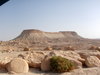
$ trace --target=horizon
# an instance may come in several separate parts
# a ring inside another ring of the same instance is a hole
[[[80,35],[75,31],[69,31],[71,30],[67,31],[66,30],[64,31],[55,31],[51,32],[53,31],[49,32],[51,31],[47,31],[36,29],[25,29],[21,31],[20,34],[13,38],[9,40],[0,40],[1,41],[9,41],[14,39],[21,35],[22,33],[23,32],[27,30],[37,30],[38,32],[38,30],[43,32],[52,33],[65,32],[74,32],[79,36],[86,39],[92,39],[96,40],[94,39],[100,40],[100,38],[87,38]]]
[[[0,40],[3,41],[11,40],[11,39],[15,38],[20,35],[23,30],[28,29],[35,29],[44,31],[49,32],[67,31],[74,31],[78,33],[81,36],[85,38],[95,39],[99,39],[100,37],[100,17],[100,9],[99,11],[100,5],[100,0],[29,0],[31,1],[27,0],[9,0],[9,1],[1,6],[0,7]]]

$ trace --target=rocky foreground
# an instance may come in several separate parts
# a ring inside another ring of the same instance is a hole
[[[100,75],[100,52],[96,50],[88,51],[89,50],[77,51],[59,51],[53,50],[55,51],[26,51],[22,52],[24,51],[18,52],[6,52],[2,53],[1,51],[0,56],[0,74],[3,75],[15,74],[16,75],[60,75],[58,74],[63,75]],[[72,61],[76,66],[75,69],[69,72],[59,73],[53,73],[50,69],[49,61],[50,57],[52,57],[53,56],[61,56]],[[16,67],[17,65],[17,69]]]

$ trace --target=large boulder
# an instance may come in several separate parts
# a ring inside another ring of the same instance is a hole
[[[4,57],[0,58],[0,69],[6,68],[6,64],[10,62],[13,58],[9,57]]]
[[[63,57],[67,58],[71,58],[75,60],[77,60],[83,63],[85,60],[86,59],[81,58],[81,56],[77,53],[74,51],[62,51],[60,52]]]
[[[73,68],[79,69],[77,68],[82,68],[82,63],[81,62],[77,60],[72,58],[66,57],[66,59],[67,59],[74,63],[75,67]]]
[[[86,58],[85,64],[89,67],[100,67],[100,60],[95,56],[90,56]]]
[[[13,73],[24,73],[28,72],[29,68],[28,64],[24,59],[18,58],[13,59],[11,62],[8,63],[6,67],[8,71],[8,72]]]
[[[96,50],[91,51],[89,50],[86,50],[78,52],[79,55],[84,59],[85,59],[90,56],[95,56],[99,58],[100,60],[100,52]]]
[[[50,71],[50,58],[53,56],[57,56],[55,52],[53,51],[51,52],[45,56],[41,63],[41,70],[44,71]]]
[[[60,56],[65,58],[73,62],[76,66],[75,68],[79,68],[83,66],[82,65],[81,60],[83,63],[84,59],[83,59],[79,56],[80,55],[76,53],[71,51],[65,51],[67,52],[63,51],[65,52],[61,51],[51,51],[50,53],[46,55],[44,59],[42,60],[41,65],[41,70],[44,71],[49,71],[50,69],[50,58],[53,56]]]
[[[41,70],[44,71],[50,71],[50,58],[52,57],[46,57],[42,60],[41,65]]]
[[[77,53],[74,51],[52,51],[47,55],[50,56],[61,56],[65,58],[73,59],[81,62],[84,63],[85,59],[81,58],[81,56]]]

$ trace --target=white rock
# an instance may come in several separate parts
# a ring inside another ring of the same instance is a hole
[[[95,56],[90,56],[86,58],[85,64],[89,67],[100,67],[100,60]]]
[[[8,63],[6,67],[7,67],[8,72],[13,73],[24,73],[28,72],[29,68],[28,64],[24,59],[18,58],[13,59],[11,62]]]

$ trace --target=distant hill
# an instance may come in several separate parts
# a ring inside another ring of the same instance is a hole
[[[39,30],[33,29],[29,29],[31,30],[24,30],[19,36],[12,40],[17,41],[23,43],[27,45],[35,47],[34,46],[44,47],[49,46],[60,46],[58,47],[67,46],[72,46],[76,48],[77,49],[86,49],[93,45],[100,46],[100,40],[99,39],[95,40],[97,39],[90,39],[84,38],[78,35],[76,32],[72,31],[67,31],[53,32],[46,32]]]
[[[34,43],[41,42],[55,43],[58,43],[56,42],[61,43],[71,41],[76,41],[81,39],[85,39],[81,37],[75,32],[73,31],[67,31],[53,32],[46,32],[38,30],[30,29],[32,30],[25,30],[16,38],[13,40],[24,42]]]
[[[84,50],[88,49],[92,46],[96,46],[100,47],[100,39],[90,39],[84,38],[78,35],[76,32],[72,31],[68,31],[52,32],[46,32],[39,30],[33,29],[29,29],[31,30],[25,30],[17,37],[9,41],[1,41],[0,44],[0,50],[10,50],[8,49],[15,50],[19,50],[19,51],[24,49],[25,48],[30,48],[32,50],[43,50],[47,47],[53,47],[55,49],[59,49],[63,50],[63,48],[70,46],[76,49],[77,50]]]

